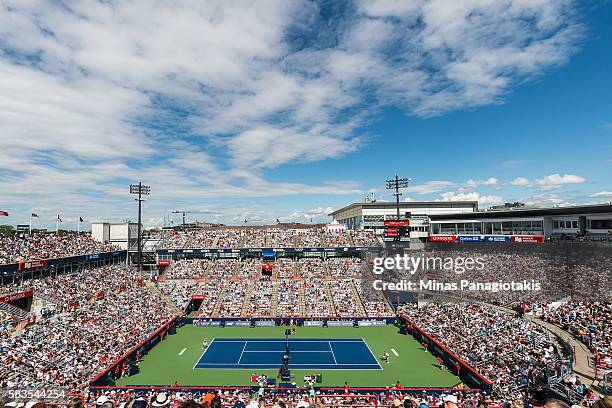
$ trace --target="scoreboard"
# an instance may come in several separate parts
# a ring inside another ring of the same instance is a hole
[[[402,241],[406,242],[410,241],[409,226],[409,221],[405,220],[395,221],[389,220],[384,222],[384,231],[383,240],[387,242],[391,242]]]

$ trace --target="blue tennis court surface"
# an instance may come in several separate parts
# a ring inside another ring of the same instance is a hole
[[[381,370],[381,367],[363,339],[352,338],[340,339],[304,338],[306,339],[289,339],[289,347],[291,354],[289,367],[295,369],[330,369],[359,370]],[[194,368],[237,369],[279,369],[284,352],[287,344],[284,339],[260,338],[251,339],[229,338],[218,338],[213,340],[196,364]]]

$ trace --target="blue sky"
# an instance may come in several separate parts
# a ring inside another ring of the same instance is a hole
[[[403,197],[408,200],[478,200],[482,208],[512,200],[543,206],[612,202],[612,78],[608,67],[612,65],[612,3],[559,0],[390,1],[380,0],[311,2],[270,0],[258,2],[181,2],[180,6],[144,1],[4,2],[0,9],[0,172],[0,208],[12,214],[6,221],[13,224],[26,222],[31,211],[40,215],[40,226],[54,227],[56,214],[61,213],[69,229],[80,216],[90,221],[134,219],[135,208],[127,184],[141,180],[153,187],[145,209],[146,225],[159,225],[170,210],[193,210],[191,218],[228,223],[289,221],[328,221],[327,212],[372,194],[382,200],[391,198],[384,189],[384,180],[397,174],[414,179]]]

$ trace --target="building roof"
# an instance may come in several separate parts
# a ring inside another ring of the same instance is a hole
[[[429,216],[432,221],[447,220],[451,220],[459,218],[468,220],[471,219],[483,219],[504,218],[550,216],[558,215],[559,216],[570,215],[593,214],[612,213],[612,204],[603,204],[601,205],[589,205],[565,207],[545,208],[534,208],[494,211],[489,211],[458,214],[438,214]]]
[[[400,203],[400,208],[427,208],[425,207],[434,208],[441,208],[439,207],[447,208],[471,206],[476,212],[478,209],[478,201],[405,201]],[[375,209],[396,208],[396,202],[390,201],[377,201],[375,202],[370,202],[354,203],[334,211],[328,215],[333,217],[340,212],[349,210],[358,207],[364,208],[365,207]]]

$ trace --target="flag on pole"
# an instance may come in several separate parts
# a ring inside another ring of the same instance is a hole
[[[29,233],[31,236],[32,232],[32,219],[35,218],[39,218],[38,214],[34,213],[31,213],[29,223]]]
[[[60,233],[59,232],[59,223],[63,222],[62,221],[61,216],[60,218],[60,214],[57,215],[56,224],[56,234]]]
[[[0,216],[9,216],[9,213],[6,211],[4,211],[0,210]]]

